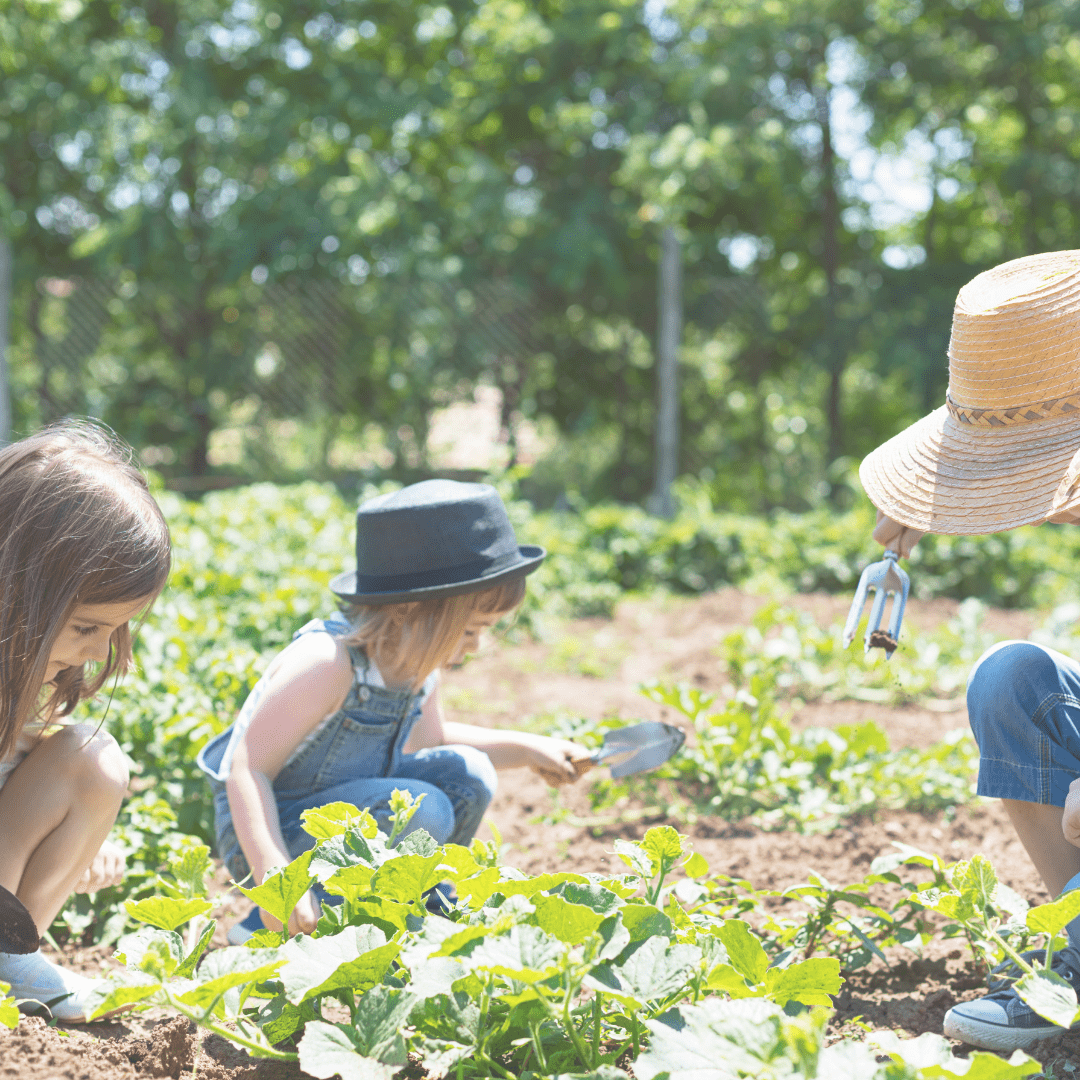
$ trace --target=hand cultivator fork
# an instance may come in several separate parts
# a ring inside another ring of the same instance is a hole
[[[899,565],[899,554],[887,549],[881,561],[870,565],[863,571],[850,610],[843,634],[843,644],[846,649],[855,638],[864,607],[870,590],[876,591],[864,639],[865,653],[872,648],[884,648],[888,660],[897,647],[902,621],[910,586],[909,576]],[[880,630],[886,598],[890,594],[894,596],[888,631]]]

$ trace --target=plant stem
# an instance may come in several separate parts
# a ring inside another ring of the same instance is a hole
[[[659,876],[656,884],[649,897],[649,902],[655,904],[663,885],[665,878],[673,863],[665,858],[662,858]]]
[[[486,1032],[486,1023],[494,978],[490,975],[480,995],[480,1017],[477,1031],[481,1034],[477,1045],[476,1056],[490,1068],[495,1070],[508,1080],[514,1080],[513,1075],[489,1057],[485,1048],[490,1032]]]
[[[298,1053],[280,1051],[265,1042],[260,1043],[209,1019],[208,1013],[199,1013],[182,1003],[167,990],[163,991],[168,1005],[201,1027],[220,1036],[229,1042],[249,1050],[259,1057],[267,1057],[275,1060],[298,1061]]]
[[[478,1046],[477,1051],[477,1058],[490,1069],[494,1070],[506,1080],[517,1080],[511,1073],[492,1059],[489,1056],[485,1051]]]
[[[540,1024],[533,1020],[529,1025],[534,1050],[541,1070],[546,1073],[548,1069],[546,1058],[543,1049],[540,1034]]]
[[[602,994],[598,992],[594,995],[593,1006],[593,1067],[595,1068],[599,1058],[601,1035],[602,1009]]]
[[[567,987],[564,997],[562,1015],[560,1016],[556,1008],[544,998],[540,998],[551,1018],[567,1032],[584,1066],[589,1067],[592,1057],[586,1045],[583,1041],[574,1023],[570,1010],[570,1002],[576,990],[580,983],[573,986]]]
[[[988,925],[985,926],[986,933],[996,941],[1003,951],[1021,970],[1027,974],[1034,974],[1035,970],[1031,965],[1024,960],[1021,956],[1010,944]]]

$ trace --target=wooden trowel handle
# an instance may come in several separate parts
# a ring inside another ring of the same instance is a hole
[[[571,759],[571,763],[575,769],[578,779],[591,769],[596,766],[597,763],[590,754],[589,756]]]

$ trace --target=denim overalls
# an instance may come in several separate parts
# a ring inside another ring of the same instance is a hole
[[[469,844],[497,787],[496,773],[486,753],[464,745],[441,745],[405,755],[403,748],[435,681],[429,680],[420,692],[386,688],[361,649],[349,647],[355,677],[342,707],[301,742],[272,783],[285,843],[292,859],[314,845],[315,840],[301,829],[301,811],[339,801],[370,809],[382,830],[389,832],[389,799],[394,787],[425,797],[408,828],[424,828],[439,843]],[[236,837],[225,787],[236,739],[242,736],[266,688],[260,679],[245,702],[234,724],[203,747],[196,763],[208,775],[213,792],[218,853],[237,881],[250,872]],[[342,615],[311,621],[294,634],[294,639],[308,633],[346,634],[351,627]]]

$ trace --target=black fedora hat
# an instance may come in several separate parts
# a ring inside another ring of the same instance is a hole
[[[496,490],[490,485],[437,479],[421,482],[365,502],[358,508],[356,523],[357,570],[340,574],[331,581],[330,589],[342,599],[356,603],[378,605],[452,596],[483,589],[536,570],[547,554],[540,546],[519,546],[503,504]]]

